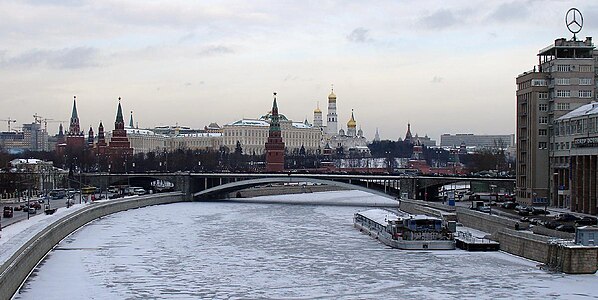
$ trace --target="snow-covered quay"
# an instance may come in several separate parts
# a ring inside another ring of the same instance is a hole
[[[353,204],[389,201],[382,198],[358,191],[345,191],[261,197],[257,199],[274,203],[204,202],[180,203],[148,207],[114,214],[92,222],[60,243],[38,267],[15,298],[20,299],[237,299],[377,299],[385,298],[442,299],[466,298],[581,299],[597,298],[595,287],[598,282],[598,275],[569,275],[549,273],[539,269],[536,263],[500,252],[472,253],[460,250],[442,251],[403,251],[389,248],[354,229],[352,225],[353,214],[360,209]],[[325,202],[351,202],[351,206],[315,205],[318,200]],[[304,201],[305,205],[275,204],[276,199],[286,201]]]

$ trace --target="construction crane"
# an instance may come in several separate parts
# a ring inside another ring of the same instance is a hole
[[[47,123],[61,123],[66,122],[61,120],[56,120],[48,118],[43,118],[45,117],[38,115],[37,113],[33,115],[35,122],[41,125],[43,121],[44,125],[44,131],[47,132]]]
[[[16,120],[12,119],[10,117],[7,119],[0,119],[0,121],[6,121],[8,125],[8,130],[10,133],[11,129],[11,123],[16,123]]]
[[[44,129],[47,133],[47,124],[50,123],[65,123],[66,121],[61,120],[57,120],[46,118],[44,120],[43,118],[44,125]]]

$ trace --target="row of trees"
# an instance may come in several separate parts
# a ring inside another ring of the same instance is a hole
[[[189,150],[161,151],[138,154],[108,163],[106,159],[98,156],[90,149],[86,149],[79,153],[72,153],[68,152],[63,155],[57,155],[55,151],[47,152],[26,152],[18,154],[9,154],[0,150],[0,167],[7,170],[10,161],[16,158],[36,158],[53,162],[56,167],[77,171],[90,172],[170,172],[174,171],[205,172],[227,171],[236,172],[255,172],[264,169],[265,163],[265,155],[245,154],[239,142],[233,150],[223,146],[214,150]],[[511,164],[502,150],[485,150],[472,154],[455,154],[439,148],[431,148],[423,146],[423,157],[430,166],[444,166],[451,162],[459,162],[464,164],[470,171],[475,172],[486,170],[511,171]],[[345,153],[341,149],[332,149],[329,154],[319,149],[315,151],[306,151],[304,147],[285,153],[285,169],[311,169],[321,167],[323,162],[341,158],[360,158],[364,154],[354,153]],[[372,142],[369,146],[372,157],[387,158],[408,158],[413,156],[413,145],[407,142],[386,140]]]

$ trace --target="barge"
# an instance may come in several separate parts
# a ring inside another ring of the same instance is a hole
[[[455,243],[454,234],[456,226],[454,222],[445,223],[442,219],[423,215],[413,215],[404,213],[399,215],[389,211],[381,209],[371,209],[355,213],[354,218],[354,227],[393,248],[409,250],[450,250],[455,249]]]

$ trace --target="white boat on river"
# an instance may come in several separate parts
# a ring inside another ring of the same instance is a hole
[[[448,250],[455,249],[455,242],[453,234],[447,225],[442,219],[423,215],[413,215],[399,212],[400,216],[388,210],[378,209],[370,209],[355,213],[354,218],[354,226],[362,232],[367,233],[374,238],[391,247],[400,249],[411,250]]]

